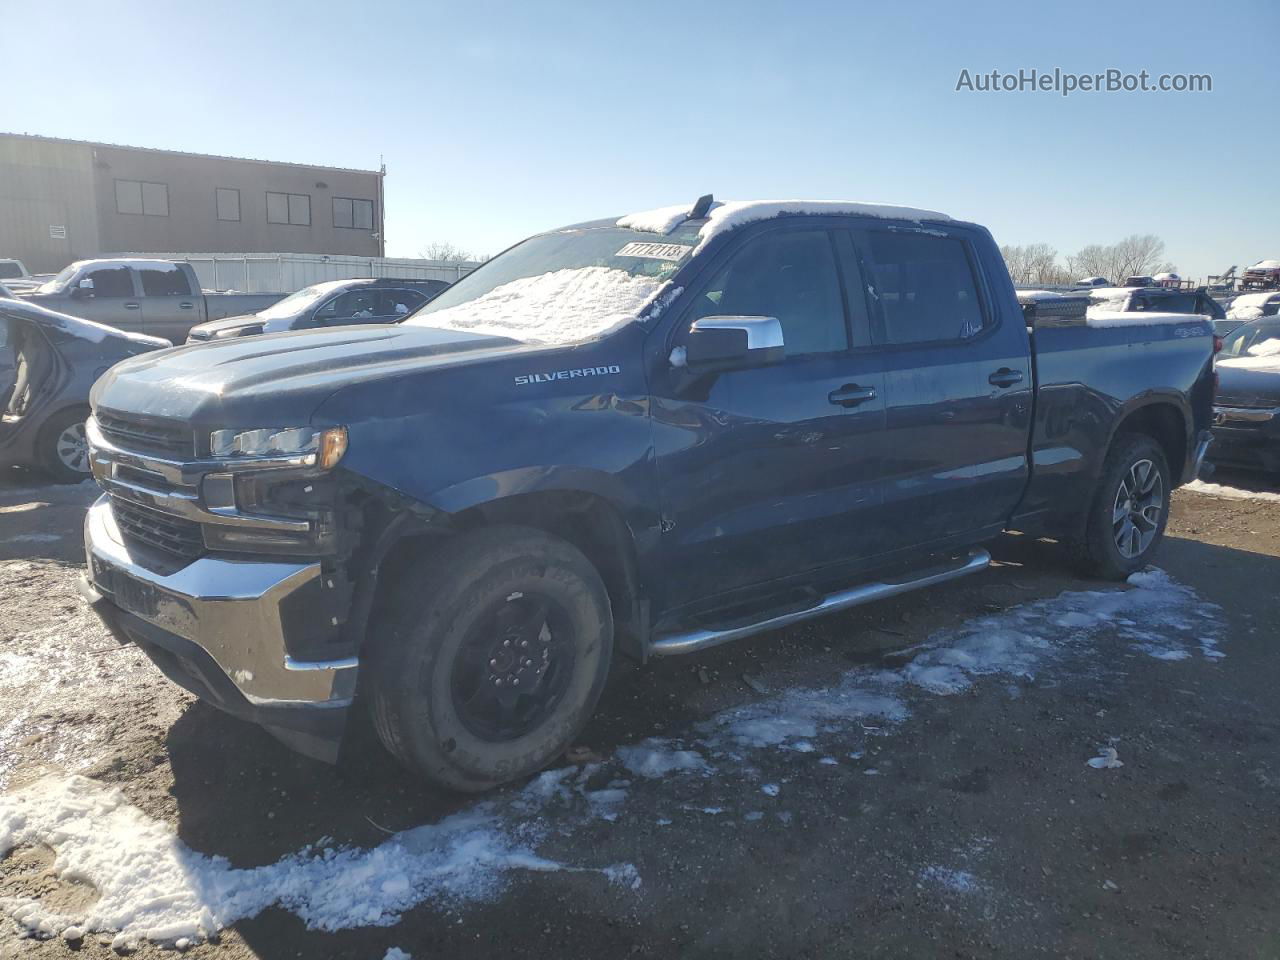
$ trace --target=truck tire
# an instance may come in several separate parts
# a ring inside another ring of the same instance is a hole
[[[85,424],[90,412],[82,408],[72,408],[60,411],[48,419],[40,429],[37,438],[39,460],[41,469],[56,483],[75,484],[88,479],[91,475]]]
[[[1106,579],[1123,580],[1149,563],[1163,537],[1168,517],[1171,490],[1170,473],[1162,448],[1152,437],[1144,434],[1122,434],[1116,438],[1106,457],[1099,484],[1086,519],[1083,539],[1075,546],[1086,573]]]
[[[613,647],[613,623],[609,598],[599,574],[583,554],[567,542],[531,528],[501,525],[461,536],[410,567],[397,584],[391,613],[375,631],[366,696],[379,739],[402,763],[431,782],[461,792],[479,792],[534,773],[564,753],[593,712],[607,679]]]

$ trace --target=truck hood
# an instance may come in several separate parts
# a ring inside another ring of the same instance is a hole
[[[193,326],[189,332],[189,337],[194,339],[207,340],[214,339],[216,333],[224,329],[255,325],[260,326],[265,326],[265,322],[256,314],[242,314],[244,315],[231,316],[209,321]]]
[[[1216,367],[1219,379],[1217,402],[1226,405],[1257,406],[1280,405],[1280,356],[1218,360]]]
[[[307,424],[321,402],[341,388],[369,380],[395,377],[427,369],[481,361],[537,348],[509,339],[416,326],[371,325],[240,338],[185,346],[137,357],[116,365],[95,384],[91,404],[118,412],[183,420],[199,426],[283,426]]]

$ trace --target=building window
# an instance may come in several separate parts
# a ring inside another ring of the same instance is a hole
[[[241,217],[240,210],[240,193],[238,189],[230,188],[215,188],[217,219],[223,221],[240,221]]]
[[[115,180],[117,212],[123,214],[158,216],[167,217],[169,213],[167,188],[166,184],[126,180]]]
[[[333,223],[335,227],[368,230],[373,230],[373,202],[368,200],[341,198],[333,198]]]
[[[267,221],[271,223],[309,226],[311,222],[310,195],[267,192]]]

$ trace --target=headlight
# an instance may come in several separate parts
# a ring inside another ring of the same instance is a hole
[[[340,461],[347,447],[347,432],[345,427],[316,428],[307,427],[291,428],[267,428],[239,431],[227,429],[212,432],[210,436],[210,449],[213,457],[227,459],[277,457],[299,458],[303,465],[329,470]]]
[[[263,326],[256,324],[222,328],[213,331],[212,339],[225,339],[251,335],[261,334],[263,331]]]

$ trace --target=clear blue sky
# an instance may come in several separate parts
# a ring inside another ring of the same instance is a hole
[[[1073,3],[877,2],[486,3],[482,2],[59,3],[2,0],[0,130],[370,169],[385,157],[388,253],[412,256],[433,239],[492,254],[530,232],[570,222],[693,199],[706,191],[724,199],[793,198],[879,200],[929,207],[986,223],[1001,243],[1051,242],[1061,253],[1135,232],[1158,233],[1183,274],[1198,275],[1280,254],[1280,76],[1275,53],[1280,7],[1274,0]],[[1087,73],[1107,69],[1213,75],[1212,94],[955,93],[960,69],[1016,71],[1019,67]]]

